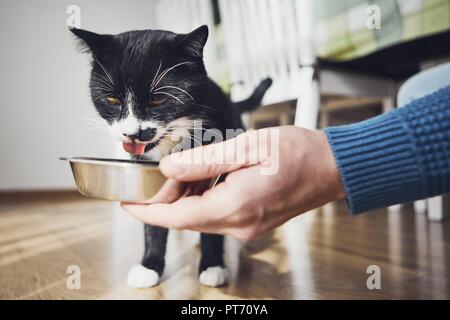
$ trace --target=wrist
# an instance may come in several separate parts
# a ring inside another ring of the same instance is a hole
[[[328,181],[328,193],[332,199],[329,201],[344,199],[346,196],[346,194],[339,168],[326,134],[322,131],[318,131],[321,140],[322,152],[324,178]]]

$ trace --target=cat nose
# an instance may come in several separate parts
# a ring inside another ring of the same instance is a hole
[[[138,138],[138,134],[129,134],[123,133],[123,137],[124,136],[132,140],[136,140]]]

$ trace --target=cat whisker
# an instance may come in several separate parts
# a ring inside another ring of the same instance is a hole
[[[177,146],[179,143],[180,142],[176,143],[165,139],[161,139],[163,138],[161,137],[160,143],[167,143],[171,145],[173,147]],[[168,137],[170,136],[166,136],[164,137]]]
[[[114,82],[111,75],[106,69],[95,55],[92,55],[94,59],[100,66],[108,78],[111,83],[113,84]]]
[[[194,121],[199,122],[201,122],[202,126],[201,125],[202,129],[206,124],[206,126],[210,126],[211,128],[206,128],[203,130],[207,130],[213,128],[217,128],[220,127],[219,124],[213,121],[205,119],[197,119]],[[192,128],[194,128],[193,126]],[[198,128],[197,126],[196,128]]]
[[[157,78],[162,65],[162,60],[161,58],[159,66],[154,76],[151,84],[150,88],[151,92],[154,88],[155,79]]]
[[[111,94],[109,91],[108,93],[102,94],[96,97],[93,101],[95,102],[100,99],[103,98],[110,96]]]
[[[113,86],[113,83],[111,83],[110,79],[97,72],[93,71],[92,73],[96,76],[91,77],[95,80],[102,81],[106,84],[110,86]]]
[[[185,138],[188,138],[192,140],[190,141],[192,141],[199,146],[203,145],[203,141],[199,139],[198,140],[195,136],[189,135],[190,136],[185,136]]]
[[[85,116],[83,119],[84,121],[89,122],[95,123],[98,124],[106,124],[106,121],[102,119],[97,119]]]
[[[213,107],[206,105],[195,103],[195,105],[203,107],[206,109],[216,112],[217,109]]]
[[[91,124],[86,124],[83,126],[83,130],[84,130],[92,132],[96,132],[103,133],[107,134],[107,132],[106,128],[102,127],[97,126],[99,125]]]
[[[99,137],[103,138],[105,137],[109,139],[110,139],[110,135],[107,135],[107,134],[103,132],[99,132],[91,131],[86,130],[83,134],[80,134],[80,140],[83,139],[95,137]]]
[[[200,129],[204,131],[209,129],[214,128],[220,127],[219,124],[214,121],[209,120],[207,119],[199,118],[189,119],[192,123],[192,125],[178,124],[176,123],[168,128],[169,129],[177,128],[190,129]],[[201,123],[201,127],[196,126],[196,125],[199,121]],[[211,126],[211,128],[203,128],[204,125]]]
[[[99,137],[103,138],[112,139],[111,135],[107,132],[103,130],[95,130],[94,126],[89,128],[86,128],[80,133],[79,138],[80,141],[83,141],[91,139],[94,137]]]
[[[184,104],[184,102],[175,96],[166,92],[160,91],[156,92],[153,93],[155,94],[163,94],[171,97],[175,99],[181,103]]]
[[[201,138],[198,137],[191,134],[189,130],[189,129],[193,129],[191,128],[187,128],[184,133],[178,133],[182,140],[183,139],[188,138],[192,140],[197,143],[197,144],[202,145],[202,143]],[[172,130],[164,133],[161,137],[172,137],[176,131]],[[178,128],[176,129],[183,130],[183,128],[182,128]],[[183,141],[179,141],[177,144],[181,143]]]
[[[196,127],[171,127],[167,129],[174,130],[200,130],[205,131],[209,130],[208,128]]]
[[[97,124],[89,123],[85,123],[83,126],[83,130],[84,130],[92,132],[96,132],[101,133],[108,134],[108,133],[105,127],[98,126]]]
[[[169,89],[175,89],[180,91],[187,95],[193,102],[194,100],[194,98],[186,91],[178,87],[174,86],[161,86],[163,87],[158,87],[155,91],[154,89],[154,93],[158,92],[159,90],[168,88]]]
[[[93,80],[91,82],[91,87],[96,88],[100,88],[106,91],[114,91],[114,88],[108,83],[98,78],[93,78]]]
[[[113,91],[106,88],[100,87],[91,87],[91,91],[96,91],[95,95],[98,92],[100,92],[102,97],[109,96],[114,96],[114,92]]]
[[[193,140],[201,145],[202,145],[202,143],[201,138],[192,134],[189,130],[185,130],[184,134],[180,134],[181,137],[185,138],[189,138]],[[173,131],[171,132],[172,134],[177,131]]]
[[[113,92],[112,88],[109,87],[104,85],[101,83],[95,83],[91,85],[91,89],[97,89],[101,91],[106,91],[111,92],[109,91]]]
[[[93,123],[85,122],[87,123],[83,123],[83,125],[84,127],[92,130],[96,130],[101,131],[100,128],[103,128],[103,126],[97,123]]]
[[[157,79],[155,84],[154,85],[155,88],[159,83],[167,74],[168,73],[172,70],[182,65],[188,64],[192,62],[189,61],[185,61],[177,64],[164,70],[161,74]]]

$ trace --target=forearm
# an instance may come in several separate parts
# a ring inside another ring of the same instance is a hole
[[[359,213],[373,209],[394,204],[412,201],[444,193],[450,191],[450,86],[430,95],[412,102],[404,107],[360,123],[344,126],[325,128],[325,132],[332,148],[347,196],[347,202],[352,213]]]

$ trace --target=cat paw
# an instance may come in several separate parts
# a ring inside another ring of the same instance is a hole
[[[218,287],[223,285],[227,283],[228,277],[228,272],[226,268],[219,266],[215,266],[213,267],[209,267],[200,273],[199,278],[200,283],[206,286],[214,287]]]
[[[159,283],[159,277],[158,273],[151,269],[149,269],[139,264],[134,266],[129,270],[127,278],[127,283],[130,287],[135,288],[142,288],[153,287]]]

